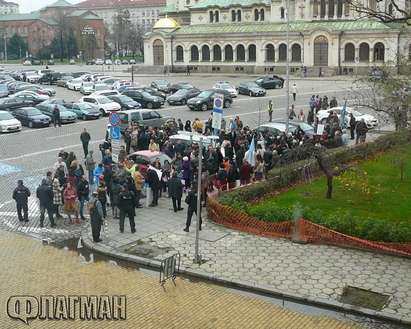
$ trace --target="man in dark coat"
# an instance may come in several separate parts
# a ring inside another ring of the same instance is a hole
[[[364,143],[366,139],[366,134],[368,130],[367,126],[364,119],[362,119],[356,123],[356,144],[360,143]]]
[[[350,112],[350,116],[349,120],[351,140],[354,140],[355,138],[356,119],[355,118],[353,114],[351,113]]]
[[[60,128],[61,126],[61,120],[60,111],[57,104],[55,106],[52,113],[53,115],[53,121],[54,127],[57,127],[57,124]]]
[[[168,182],[168,189],[169,195],[172,199],[173,206],[174,212],[175,212],[185,209],[181,207],[181,200],[183,192],[183,185],[181,181],[182,180],[177,177],[177,172],[174,172],[171,179]]]
[[[84,129],[80,136],[80,141],[81,139],[84,155],[84,157],[86,157],[88,153],[88,148],[91,137],[89,133],[87,131],[85,127]]]
[[[16,202],[17,211],[18,217],[20,222],[28,222],[28,199],[30,196],[30,192],[28,188],[23,185],[23,181],[22,180],[18,180],[18,185],[16,188],[13,192],[13,198]],[[24,218],[22,215],[22,210],[24,214]]]
[[[128,215],[131,230],[131,234],[136,232],[134,219],[135,213],[135,196],[133,192],[129,191],[127,183],[122,189],[119,195],[118,206],[120,213],[120,219],[119,223],[120,227],[120,232],[124,234],[124,226],[125,216]]]
[[[82,220],[85,220],[84,213],[84,205],[88,200],[89,202],[89,194],[90,190],[89,183],[85,178],[84,175],[82,175],[77,186],[77,192],[78,198],[80,202],[80,216]]]
[[[193,214],[197,214],[197,191],[196,184],[193,184],[192,188],[189,192],[187,196],[185,201],[188,206],[187,214],[186,227],[184,230],[185,232],[189,232],[189,228],[191,224],[191,221]],[[200,227],[199,229],[201,230],[202,223],[201,214],[201,203],[200,206]]]
[[[40,227],[44,227],[44,215],[46,210],[47,210],[48,216],[51,226],[52,227],[56,227],[55,222],[54,224],[53,211],[54,207],[53,200],[53,194],[52,187],[47,183],[46,179],[43,179],[41,185],[37,188],[36,195],[40,202]]]
[[[157,173],[155,169],[151,166],[149,166],[147,173],[147,182],[152,191],[153,198],[150,207],[153,207],[158,205],[159,192],[161,187],[161,183]]]
[[[97,192],[93,192],[89,204],[90,221],[93,239],[93,241],[97,243],[102,241],[100,238],[100,234],[103,221],[103,208],[101,203],[99,199],[98,198],[98,194]]]

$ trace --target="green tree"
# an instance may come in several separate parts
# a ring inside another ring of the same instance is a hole
[[[7,47],[8,57],[11,58],[21,58],[25,56],[26,52],[28,49],[27,42],[20,35],[16,34],[14,34],[7,42]]]

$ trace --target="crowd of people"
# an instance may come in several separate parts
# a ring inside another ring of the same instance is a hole
[[[170,120],[162,129],[140,126],[134,122],[124,132],[124,144],[117,155],[118,161],[112,161],[110,125],[107,128],[105,140],[99,146],[101,155],[97,156],[89,149],[90,135],[85,128],[80,136],[84,155],[79,158],[74,152],[60,151],[53,166],[37,189],[36,195],[40,203],[40,226],[43,227],[46,211],[51,227],[56,227],[56,220],[64,216],[68,224],[77,224],[85,220],[89,213],[94,242],[99,242],[102,221],[111,213],[112,217],[119,220],[119,231],[123,233],[125,229],[125,218],[129,218],[130,232],[136,232],[135,217],[138,209],[143,207],[140,201],[144,195],[151,200],[149,207],[158,207],[159,198],[170,198],[175,212],[183,211],[182,200],[184,194],[187,211],[185,231],[189,231],[193,214],[197,214],[197,184],[201,182],[201,206],[207,205],[207,193],[216,190],[227,190],[256,181],[262,180],[267,172],[278,164],[282,156],[292,149],[308,143],[320,143],[323,137],[344,142],[345,130],[341,125],[337,114],[331,112],[325,123],[324,134],[320,140],[307,135],[300,127],[293,132],[276,134],[268,130],[262,131],[245,126],[238,115],[227,122],[223,119],[221,130],[217,132],[212,128],[212,115],[204,122],[197,118],[193,121]],[[217,134],[218,138],[204,147],[200,158],[200,146],[196,143],[188,143],[181,140],[173,141],[168,138],[179,131],[194,132],[208,136]],[[28,221],[27,202],[30,192],[20,180],[13,196],[17,203],[19,221]],[[337,101],[334,96],[329,103],[327,97],[313,96],[310,101],[310,110],[307,116],[307,123],[319,126],[314,117],[318,110],[337,106]],[[144,150],[167,154],[169,160],[156,159],[153,163],[135,163],[131,153]],[[352,115],[350,119],[351,138],[354,139],[353,128],[357,133],[357,142],[364,142],[367,128],[363,120],[357,123]],[[200,160],[202,164],[201,177],[198,172]],[[301,115],[300,120],[304,121],[306,117]]]

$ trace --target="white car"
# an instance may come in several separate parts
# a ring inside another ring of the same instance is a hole
[[[116,65],[121,65],[122,64],[121,60],[117,59],[116,59],[114,63]]]
[[[21,123],[19,120],[15,119],[13,115],[6,111],[0,111],[0,132],[4,133],[20,131],[22,127]]]
[[[83,81],[81,86],[80,89],[80,93],[84,95],[89,95],[93,93],[94,91],[94,83],[92,82]]]
[[[130,59],[129,64],[136,64],[136,61],[134,59]]]
[[[93,92],[92,96],[120,96],[121,94],[116,90],[106,89],[108,90],[100,90]]]
[[[26,75],[26,81],[30,83],[37,83],[38,81],[41,77],[37,72],[27,72]]]
[[[80,99],[80,102],[83,102],[90,103],[102,113],[102,115],[108,115],[109,113],[118,111],[122,108],[121,107],[118,103],[114,102],[108,98],[104,96],[97,96],[89,95],[91,96],[86,96]]]
[[[83,81],[81,78],[77,78],[70,80],[66,83],[67,87],[67,89],[77,91],[79,91],[82,85]]]
[[[113,85],[113,84],[121,79],[117,78],[106,78],[108,79],[104,79],[100,81],[100,82],[105,84],[109,86],[111,89]]]
[[[113,63],[111,59],[106,59],[105,62],[106,65],[113,65]]]
[[[101,59],[96,59],[95,64],[98,65],[103,65],[104,63],[105,62]]]
[[[378,121],[373,115],[361,113],[352,108],[348,107],[346,107],[346,113],[345,117],[346,127],[349,127],[350,115],[350,113],[352,113],[356,121],[361,121],[359,120],[364,119],[365,122],[369,130],[370,129],[377,127],[379,122]],[[337,107],[331,108],[326,110],[322,110],[318,111],[317,116],[318,120],[323,124],[325,124],[330,112],[332,112],[336,113],[339,119],[341,120],[341,115],[343,108],[343,106],[339,106]]]
[[[94,92],[98,91],[109,90],[110,90],[109,86],[105,84],[101,83],[95,83],[94,86]]]
[[[19,92],[18,92],[12,95],[11,97],[26,96],[33,96],[37,98],[42,100],[43,101],[47,100],[51,97],[45,94],[40,94],[35,92],[31,90],[24,90]]]
[[[25,60],[23,63],[24,66],[31,66],[32,64],[30,60]]]
[[[95,75],[94,77],[94,81],[97,82],[102,83],[102,81],[108,79],[112,78],[111,76],[103,75]]]
[[[238,96],[238,92],[235,87],[228,82],[224,81],[219,81],[218,83],[217,81],[213,87],[213,89],[218,89],[225,90],[230,93],[231,97],[236,97]]]

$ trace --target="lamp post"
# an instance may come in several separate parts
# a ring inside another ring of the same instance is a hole
[[[287,48],[286,59],[286,133],[288,133],[289,129],[289,94],[290,90],[289,79],[290,64],[289,51],[289,32],[290,28],[289,13],[289,0],[286,0],[286,23],[287,21],[286,30],[286,44]]]
[[[199,144],[199,162],[198,167],[197,188],[197,218],[196,227],[195,244],[195,248],[194,263],[199,264],[201,264],[201,255],[199,255],[199,231],[200,227],[201,211],[201,195],[202,190],[201,186],[202,168],[203,143],[203,139],[201,136]]]

